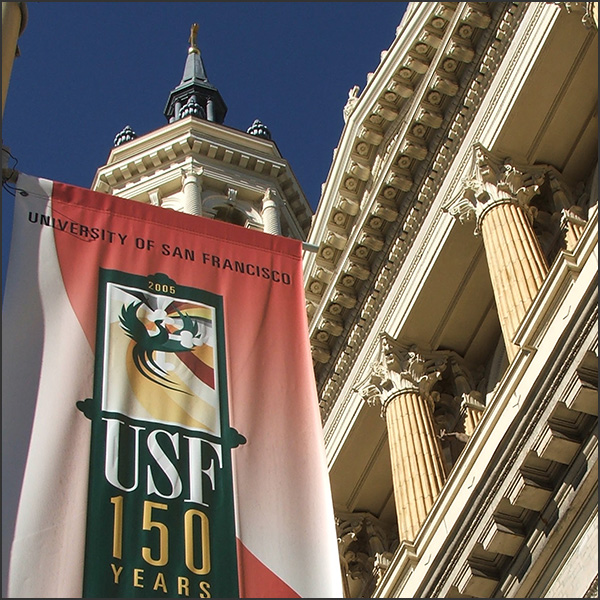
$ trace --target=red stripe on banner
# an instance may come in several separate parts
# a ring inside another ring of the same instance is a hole
[[[197,378],[213,389],[215,389],[214,374],[214,369],[213,369],[195,356],[192,352],[182,352],[178,354],[178,358],[184,363]]]
[[[55,239],[63,281],[72,307],[78,318],[92,348],[95,344],[96,306],[98,283],[98,265],[107,269],[126,270],[146,276],[156,271],[157,261],[153,258],[156,248],[151,249],[143,243],[150,241],[141,236],[150,229],[158,226],[165,239],[174,248],[183,235],[204,236],[208,243],[218,243],[227,240],[229,247],[246,249],[251,246],[276,254],[292,255],[296,254],[301,262],[300,241],[281,236],[270,235],[204,217],[198,217],[74,186],[54,181],[52,194],[53,208],[53,217],[63,219],[64,223],[94,227],[101,235],[92,239],[72,234],[69,228],[60,231]],[[178,284],[195,286],[195,269],[173,269],[180,278]],[[125,244],[117,233],[127,234],[127,247],[133,246],[137,255],[134,261],[123,262]],[[221,273],[215,269],[211,273],[211,277]]]
[[[238,565],[240,585],[240,598],[299,598],[300,596],[282,580],[269,569],[237,539]]]

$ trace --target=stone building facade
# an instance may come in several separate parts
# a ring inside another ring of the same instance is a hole
[[[341,567],[347,597],[597,597],[598,229],[597,3],[527,2],[410,2],[393,40],[363,88],[352,87],[344,112],[345,124],[308,238],[318,251],[304,254],[305,287],[310,334],[337,525]]]
[[[139,137],[127,126],[118,134],[106,165],[99,167],[91,189],[302,240],[308,238],[304,260],[305,289],[310,335],[337,526],[341,573],[347,597],[459,598],[464,597],[597,597],[598,233],[598,21],[597,2],[410,2],[392,43],[362,88],[354,85],[343,110],[345,125],[314,217],[300,186],[262,123],[254,122],[245,133],[225,126],[226,103],[207,79],[193,28],[182,80],[167,98],[165,126]]]

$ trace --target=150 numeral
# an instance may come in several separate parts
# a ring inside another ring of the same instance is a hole
[[[210,557],[209,532],[209,522],[206,514],[197,509],[188,509],[184,514],[183,523],[185,564],[190,571],[197,575],[205,575],[209,573],[211,568]],[[165,566],[169,560],[169,531],[167,525],[160,520],[160,511],[168,511],[168,505],[146,500],[143,506],[142,527],[144,531],[158,530],[158,546],[152,549],[148,546],[143,546],[141,550],[142,558],[149,564],[155,566]],[[110,499],[114,507],[112,553],[114,558],[122,560],[123,544],[123,496],[115,496]],[[201,540],[200,549],[196,548],[196,539]],[[199,535],[193,535],[199,531]]]

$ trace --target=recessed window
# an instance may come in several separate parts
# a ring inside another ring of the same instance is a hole
[[[246,215],[241,211],[232,206],[217,206],[215,212],[214,219],[242,226],[245,226],[247,221]]]

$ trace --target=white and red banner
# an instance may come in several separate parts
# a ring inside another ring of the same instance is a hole
[[[17,183],[12,241],[3,306],[3,536],[11,539],[8,597],[343,597],[334,520],[308,336],[302,279],[301,242],[21,174]]]

